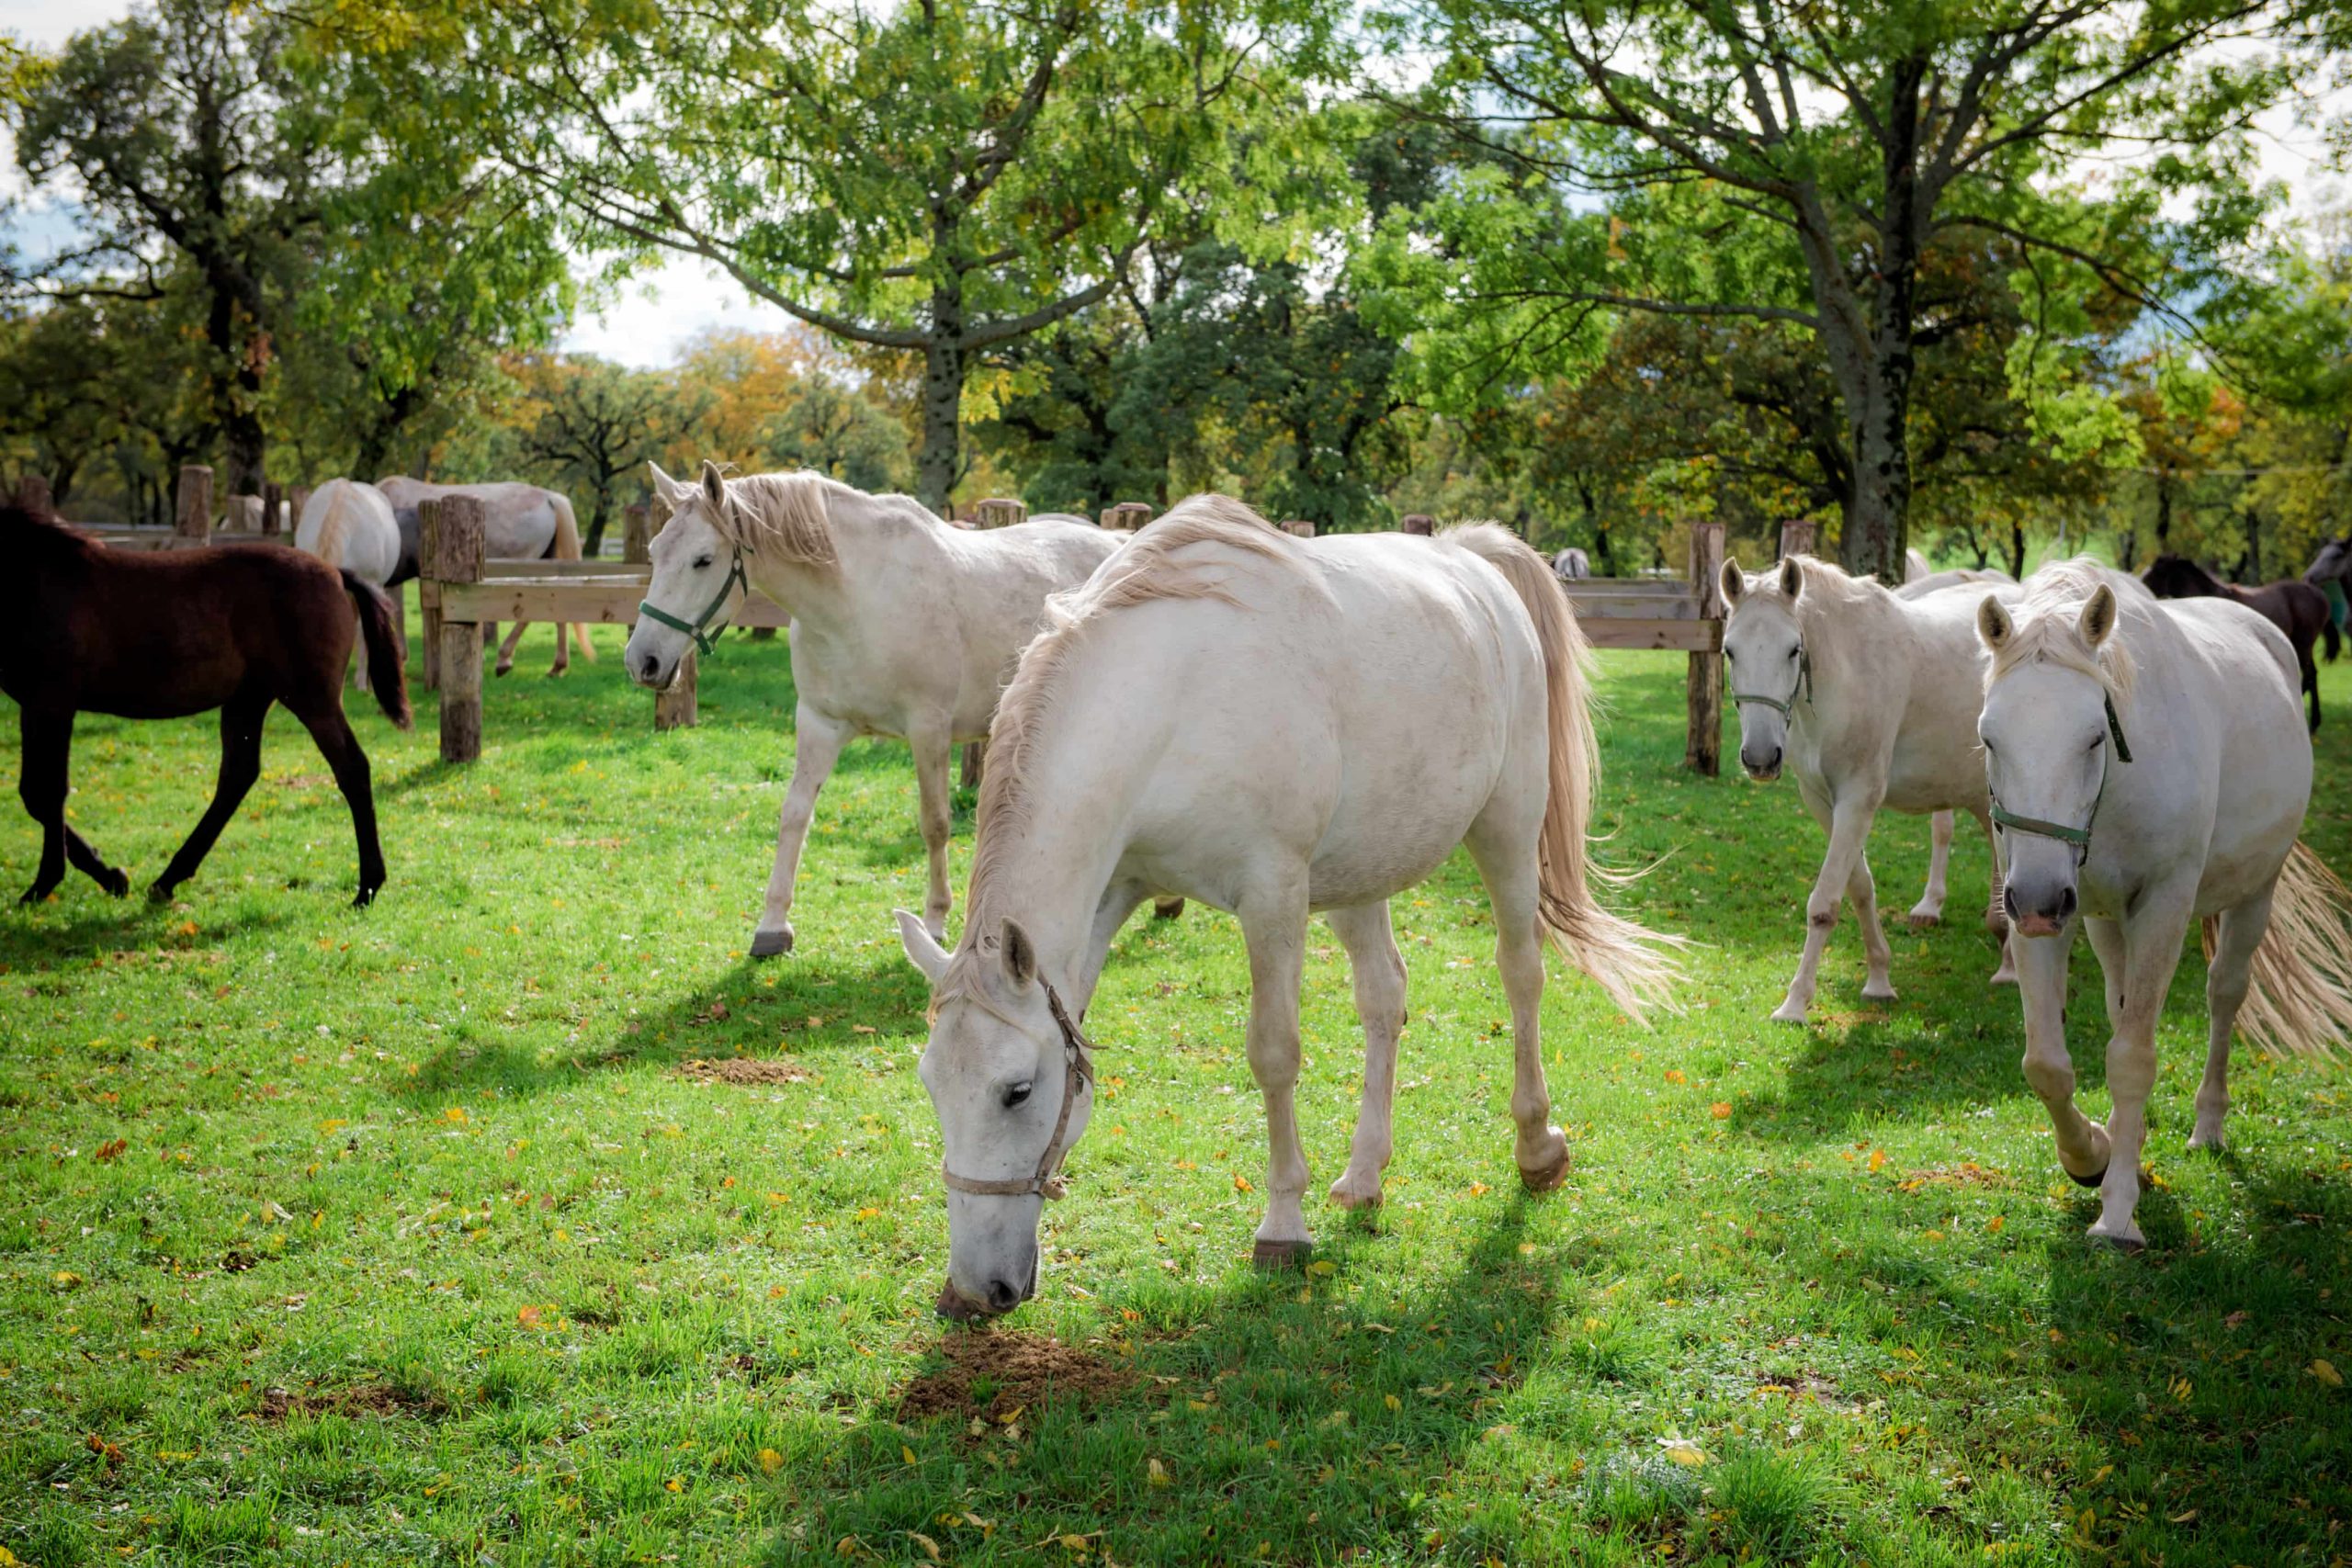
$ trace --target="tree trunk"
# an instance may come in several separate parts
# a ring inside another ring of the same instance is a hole
[[[917,500],[936,513],[944,517],[958,474],[960,452],[960,402],[966,372],[965,355],[961,341],[963,325],[961,293],[951,288],[935,288],[933,298],[933,337],[926,352],[922,389],[922,437],[917,463]]]
[[[2155,476],[2156,498],[2157,502],[2154,525],[2155,549],[2159,556],[2171,554],[2169,538],[2172,522],[2172,490],[2167,474],[2160,468]]]
[[[2010,525],[2009,574],[2020,582],[2024,580],[2027,544],[2023,522],[2013,521]]]
[[[612,507],[613,487],[608,483],[595,486],[594,508],[586,533],[582,541],[582,552],[584,558],[593,560],[601,558],[602,543]]]

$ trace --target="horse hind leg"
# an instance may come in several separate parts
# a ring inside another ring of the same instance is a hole
[[[2206,1065],[2195,1101],[2195,1124],[2188,1145],[2193,1149],[2222,1149],[2227,1146],[2224,1124],[2229,1102],[2227,1069],[2235,1021],[2248,993],[2252,961],[2267,931],[2276,881],[2257,896],[2219,914],[2214,922],[2211,958],[2208,966],[2209,1043]]]
[[[370,766],[337,700],[312,713],[297,712],[330,767],[351,812],[358,856],[358,886],[352,907],[364,908],[371,903],[387,878],[373,803]]]
[[[1542,1060],[1540,1012],[1544,978],[1537,842],[1544,795],[1535,795],[1538,817],[1523,823],[1481,817],[1465,841],[1489,894],[1497,922],[1497,960],[1511,1013],[1514,1056],[1514,1078],[1510,1110],[1515,1130],[1514,1157],[1525,1187],[1535,1193],[1555,1189],[1564,1182],[1568,1160],[1566,1134],[1550,1121],[1551,1102]]]
[[[2002,846],[1986,812],[1975,812],[1977,822],[1987,839],[1991,861],[1991,876],[1984,924],[1986,931],[2001,941],[2001,959],[1988,983],[1995,986],[2018,984],[2016,957],[2018,939],[2011,933],[2004,902],[2005,867]]]
[[[1867,976],[1860,995],[1867,1000],[1893,1000],[1897,996],[1891,981],[1891,948],[1878,916],[1873,878],[1865,855],[1856,857],[1847,885],[1847,897],[1854,908],[1864,945]]]
[[[107,865],[65,821],[65,803],[69,793],[70,752],[74,716],[69,712],[62,714],[20,709],[20,800],[42,831],[43,844],[34,881],[19,900],[28,905],[46,899],[62,880],[68,863],[88,874],[110,894],[119,897],[128,890],[128,878],[122,871]]]
[[[1934,812],[1931,818],[1931,853],[1927,886],[1918,902],[1907,912],[1907,921],[1915,929],[1931,927],[1940,922],[1948,888],[1948,868],[1955,829],[1955,814],[1949,810]]]
[[[159,903],[168,901],[178,887],[196,873],[260,773],[260,747],[265,718],[272,698],[240,694],[222,706],[220,720],[221,753],[215,795],[201,818],[149,890],[149,898]]]
[[[502,677],[510,673],[514,664],[516,647],[528,626],[527,622],[518,621],[513,625],[503,642],[499,645],[494,668],[494,675]],[[490,628],[492,640],[495,640],[495,626]]]
[[[1329,1188],[1329,1201],[1348,1209],[1376,1207],[1382,1200],[1382,1174],[1393,1153],[1393,1111],[1399,1037],[1406,1020],[1406,970],[1394,939],[1388,904],[1384,901],[1329,911],[1325,919],[1348,953],[1352,973],[1355,1007],[1365,1035],[1365,1062],[1363,1097],[1347,1168]]]

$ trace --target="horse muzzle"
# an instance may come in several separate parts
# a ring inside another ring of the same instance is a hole
[[[1744,747],[1739,754],[1743,768],[1750,778],[1760,783],[1771,783],[1779,777],[1782,768],[1783,751],[1779,748],[1773,748],[1768,752],[1753,752]]]
[[[2003,907],[2016,933],[2027,937],[2057,937],[2064,932],[2078,908],[2078,895],[2071,883],[2049,891],[2032,893],[2021,897],[2016,885],[2004,886]]]
[[[1002,1316],[1034,1296],[1037,1286],[1037,1266],[1034,1258],[1026,1285],[1021,1287],[1003,1278],[990,1278],[980,1296],[968,1295],[956,1285],[952,1276],[944,1281],[933,1309],[940,1317],[954,1322],[974,1322]]]

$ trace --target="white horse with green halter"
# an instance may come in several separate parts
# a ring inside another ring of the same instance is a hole
[[[1739,710],[1742,766],[1759,782],[1791,772],[1804,807],[1827,834],[1826,852],[1808,898],[1804,953],[1774,1020],[1802,1022],[1815,993],[1819,966],[1842,899],[1852,902],[1865,945],[1864,998],[1892,999],[1891,949],[1879,920],[1865,844],[1880,808],[1916,813],[1970,812],[1991,835],[1982,769],[1975,752],[1976,669],[1983,660],[1973,632],[1975,594],[1929,591],[1913,598],[1809,557],[1790,557],[1771,572],[1751,575],[1726,560],[1720,585],[1729,608],[1724,633],[1728,693]],[[1940,919],[1950,818],[1939,825],[1928,895],[1909,915],[1916,925]],[[2007,938],[1996,897],[1988,898],[1987,929]],[[2014,979],[2006,942],[1995,985]]]
[[[2300,707],[2298,663],[2286,638],[2261,615],[2225,599],[2154,600],[2135,579],[2077,560],[2043,568],[2013,611],[1995,597],[1979,602],[1978,630],[1991,656],[1980,721],[1985,771],[2007,853],[2006,901],[2015,928],[2027,1042],[2023,1073],[2052,1115],[2061,1167],[2103,1198],[2090,1236],[2131,1248],[2143,1244],[2135,1220],[2147,1101],[2155,1078],[2154,1032],[2191,919],[2204,919],[2210,1035],[2190,1147],[2222,1145],[2227,1060],[2234,1025],[2267,1050],[2326,1054],[2344,1043],[2352,1021],[2352,940],[2344,886],[2298,840],[2312,786],[2312,746]],[[2106,1076],[2112,1109],[2103,1127],[2076,1108],[2064,1018],[2069,952],[2078,919],[2103,969],[2109,1033]]]
[[[751,951],[758,958],[791,951],[796,876],[818,795],[847,742],[862,735],[905,738],[914,755],[930,874],[924,923],[943,942],[950,899],[946,858],[951,822],[949,763],[955,743],[987,735],[1000,694],[1022,650],[1042,624],[1046,595],[1081,583],[1122,539],[1069,514],[1041,515],[1017,526],[981,531],[953,528],[907,496],[870,495],[812,471],[729,479],[706,462],[698,486],[681,483],[653,466],[653,482],[673,513],[651,547],[652,575],[624,658],[630,677],[656,689],[668,686],[690,648],[707,649],[753,587],[791,615],[790,649],[797,694],[795,764],[783,803],[774,866]]]
[[[1275,531],[1239,502],[1204,495],[1180,503],[1052,609],[1054,625],[1027,649],[998,714],[985,768],[968,920],[952,956],[910,913],[899,916],[905,951],[933,986],[933,1028],[920,1069],[942,1123],[950,1258],[939,1310],[952,1317],[1008,1311],[1035,1290],[1040,1210],[1093,1104],[1090,1045],[1079,1029],[1114,936],[1144,897],[1165,889],[1236,913],[1251,968],[1247,1055],[1264,1099],[1271,1152],[1257,1258],[1281,1263],[1311,1245],[1302,1205],[1310,1177],[1295,1125],[1300,991],[1309,912],[1321,908],[1350,958],[1366,1047],[1363,1098],[1348,1165],[1329,1193],[1342,1207],[1377,1204],[1392,1145],[1391,1110],[1407,989],[1386,903],[1466,845],[1494,903],[1500,976],[1513,1019],[1515,1159],[1531,1190],[1557,1186],[1566,1165],[1566,1135],[1551,1121],[1538,1032],[1545,935],[1629,1011],[1657,994],[1673,969],[1653,937],[1600,907],[1588,886],[1586,825],[1597,764],[1580,631],[1546,561],[1500,527],[1471,525],[1434,538],[1347,534],[1304,541]]]

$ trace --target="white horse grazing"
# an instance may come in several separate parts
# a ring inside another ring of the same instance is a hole
[[[949,897],[950,761],[955,743],[987,736],[1001,690],[1022,650],[1044,622],[1046,595],[1082,582],[1125,537],[1061,513],[996,530],[956,530],[906,496],[872,496],[812,471],[727,479],[707,462],[698,487],[680,483],[654,466],[653,483],[673,512],[651,547],[653,573],[624,666],[640,685],[666,687],[687,652],[723,627],[748,583],[791,614],[790,649],[797,694],[796,761],[782,807],[775,863],[751,953],[763,958],[792,950],[795,878],[817,797],[847,742],[862,734],[905,738],[914,752],[930,878],[924,918],[932,933],[944,942]]]
[[[1342,1207],[1380,1201],[1407,990],[1386,903],[1466,844],[1490,895],[1513,1027],[1515,1158],[1530,1190],[1558,1185],[1567,1158],[1564,1134],[1552,1123],[1538,1034],[1545,935],[1631,1012],[1660,990],[1673,970],[1648,933],[1600,908],[1589,890],[1585,829],[1597,763],[1579,628],[1547,561],[1499,527],[1480,524],[1424,538],[1347,534],[1304,541],[1277,533],[1239,502],[1203,495],[1180,503],[1052,609],[1054,626],[1028,648],[999,713],[985,770],[968,919],[952,957],[910,913],[898,916],[906,952],[933,985],[933,1031],[920,1068],[943,1126],[951,1258],[939,1309],[949,1316],[1008,1311],[1035,1290],[1039,1211],[1092,1107],[1091,1055],[1079,1026],[1116,931],[1147,895],[1167,889],[1235,912],[1241,924],[1252,977],[1247,1056],[1265,1100],[1271,1161],[1256,1258],[1279,1264],[1311,1245],[1301,1204],[1310,1177],[1295,1122],[1301,979],[1309,912],[1321,908],[1349,953],[1366,1046],[1364,1093],[1347,1168],[1329,1191]]]
[[[2189,1146],[2222,1145],[2228,1053],[2234,1024],[2267,1050],[2325,1054],[2343,1043],[2352,1021],[2352,947],[2343,885],[2298,840],[2313,773],[2296,658],[2285,637],[2260,614],[2222,598],[2156,602],[2134,579],[2079,560],[2043,568],[2013,615],[1996,598],[1981,602],[1978,628],[1992,655],[1980,724],[1995,815],[2007,845],[2007,902],[2016,930],[2027,1040],[2024,1076],[2052,1113],[2060,1164],[2077,1183],[2102,1189],[2101,1213],[2088,1235],[2128,1248],[2143,1245],[2135,1217],[2148,1097],[2155,1078],[2154,1032],[2191,918],[2205,918],[2210,1043]],[[2113,1109],[2104,1128],[2077,1110],[2063,1022],[2068,958],[2078,914],[2103,970],[2109,1028],[2106,1075]]]
[[[402,574],[403,546],[391,502],[376,486],[344,478],[331,479],[311,494],[298,521],[294,539],[295,547],[333,566],[350,570],[378,587],[393,586],[413,573],[412,555],[409,572]],[[405,595],[389,594],[393,613],[396,643],[405,660]],[[353,677],[361,691],[369,687],[365,660],[355,661]]]
[[[1891,1000],[1890,949],[1877,915],[1874,883],[1864,853],[1871,824],[1882,807],[1916,814],[1965,809],[1990,830],[1986,793],[1975,750],[1976,687],[1971,677],[1983,659],[1973,637],[1974,594],[1945,592],[1908,598],[1810,557],[1790,557],[1770,573],[1751,576],[1726,560],[1720,585],[1730,608],[1724,632],[1728,691],[1739,708],[1742,764],[1752,778],[1770,782],[1785,767],[1794,774],[1802,802],[1828,836],[1826,852],[1806,904],[1807,929],[1801,964],[1773,1020],[1801,1023],[1815,995],[1820,961],[1842,897],[1851,901],[1862,932],[1867,969],[1863,998]],[[1941,878],[1932,878],[1927,895],[1909,915],[1915,925],[1941,918]],[[1988,898],[1987,929],[2007,937],[1996,898]],[[2014,979],[2006,942],[1995,985]]]
[[[416,574],[421,533],[420,502],[458,494],[481,502],[483,507],[486,560],[581,560],[582,549],[571,504],[562,492],[516,480],[441,485],[394,474],[378,482],[392,506],[403,540],[404,565],[396,581]],[[501,677],[512,671],[514,650],[529,623],[516,623],[498,652],[493,672]],[[569,652],[564,627],[558,627],[558,650],[549,675],[561,675],[569,670]],[[569,629],[583,659],[594,663],[596,656],[584,626],[574,624]],[[485,626],[486,638],[495,641],[495,624]]]

